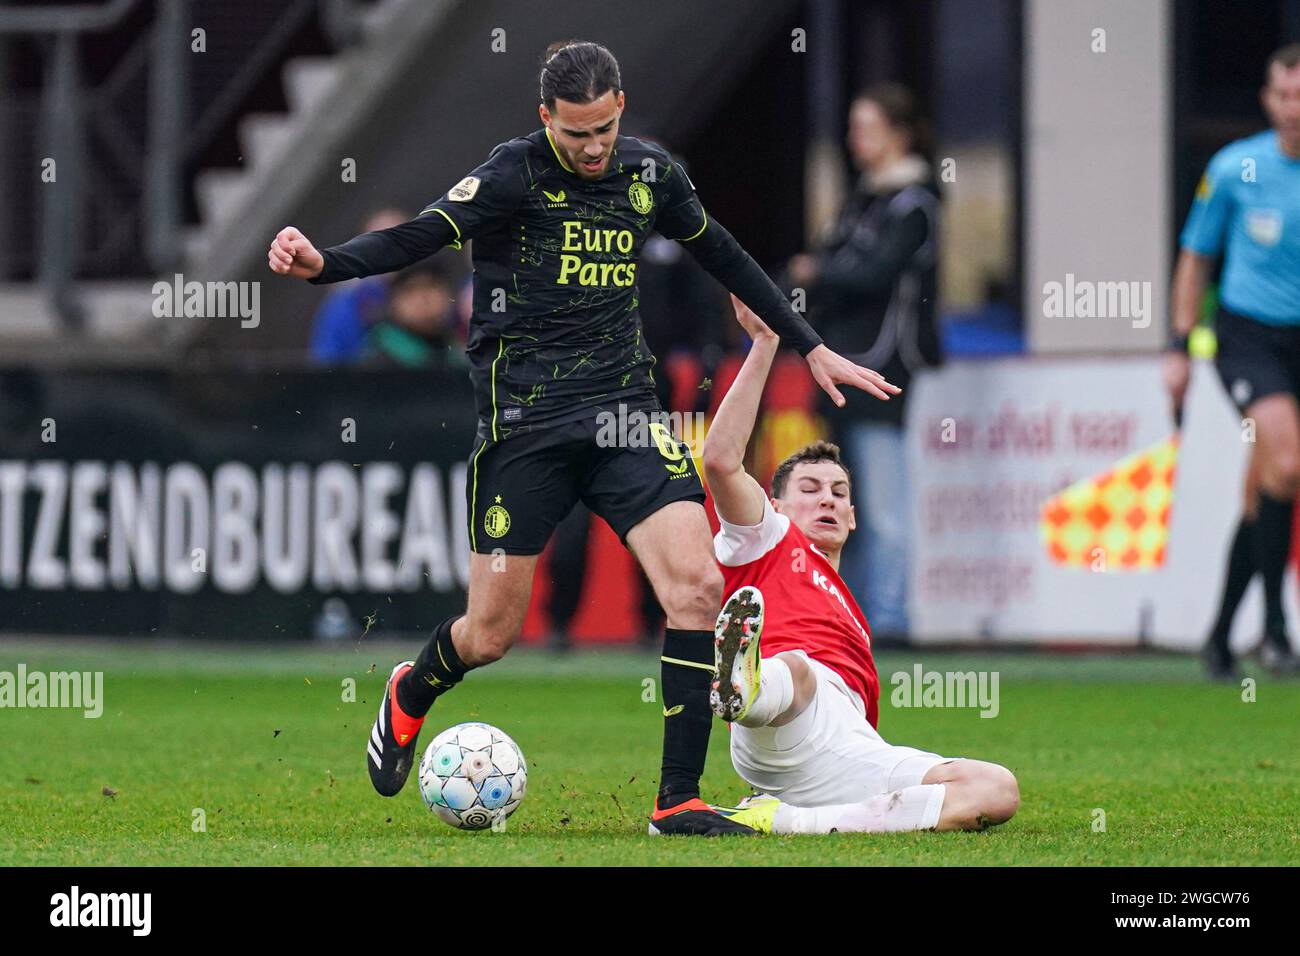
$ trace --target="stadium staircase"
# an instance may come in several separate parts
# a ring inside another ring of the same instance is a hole
[[[292,223],[322,246],[354,235],[368,214],[387,205],[416,211],[483,160],[493,144],[538,127],[534,89],[539,58],[547,41],[577,37],[602,41],[619,56],[628,97],[625,133],[657,136],[669,144],[699,135],[755,55],[799,10],[799,0],[719,0],[704,6],[689,0],[664,0],[648,5],[611,4],[603,0],[575,0],[554,4],[499,0],[372,0],[353,42],[332,55],[289,59],[279,65],[287,112],[253,112],[237,117],[238,165],[197,171],[192,184],[199,222],[182,230],[176,246],[184,255],[174,266],[133,282],[130,295],[81,296],[92,314],[79,346],[83,352],[97,341],[110,351],[169,353],[301,349],[320,291],[308,284],[273,280],[265,269],[265,250],[277,228]],[[170,279],[173,271],[197,281],[259,280],[261,324],[253,336],[236,319],[154,319],[149,312],[156,275]],[[48,342],[61,340],[59,322],[47,314]],[[0,326],[0,344],[14,324]],[[354,182],[344,175],[345,167],[355,168]]]
[[[28,197],[10,205],[13,221],[0,255],[8,281],[0,286],[0,348],[9,359],[167,357],[185,330],[153,317],[153,282],[181,272],[187,280],[214,270],[194,267],[219,253],[235,220],[266,191],[274,168],[294,161],[294,144],[304,126],[319,123],[347,70],[363,59],[382,73],[382,44],[396,19],[453,4],[411,0],[107,0],[99,6],[54,8],[28,3],[0,11],[0,33],[17,79],[2,122],[30,154],[13,157],[15,167],[55,156],[61,183],[76,179],[76,189],[48,190],[50,196],[74,196],[60,204]],[[249,112],[248,104],[286,105],[281,111]]]

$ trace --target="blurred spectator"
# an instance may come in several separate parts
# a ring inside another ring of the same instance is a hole
[[[865,597],[865,612],[875,637],[886,641],[905,639],[908,631],[907,594],[909,495],[902,425],[908,386],[916,370],[940,363],[941,351],[935,323],[939,197],[932,171],[925,157],[925,127],[908,89],[887,83],[863,91],[850,106],[847,146],[861,175],[829,233],[813,252],[795,256],[788,265],[788,285],[807,290],[809,308],[827,346],[882,374],[905,391],[887,403],[863,394],[848,394],[844,410],[825,403],[826,413],[854,475],[859,529],[845,552],[841,573],[852,591]]]
[[[658,361],[655,371],[655,381],[661,405],[667,411],[689,412],[703,409],[709,399],[706,391],[691,397],[697,403],[691,407],[673,408],[666,363],[676,353],[688,353],[700,362],[703,378],[709,378],[729,346],[744,338],[739,326],[734,321],[728,294],[678,242],[654,233],[646,241],[637,271],[638,304],[645,340]],[[675,154],[676,150],[655,136],[648,139]],[[679,158],[678,162],[689,176],[688,164]]]
[[[655,234],[646,241],[638,269],[639,308],[646,342],[662,364],[675,351],[683,350],[695,353],[708,364],[715,364],[724,339],[724,323],[733,325],[726,292],[678,243]]]
[[[313,322],[310,350],[313,361],[322,365],[342,365],[359,361],[364,351],[368,332],[387,307],[390,275],[378,275],[344,284],[329,294],[319,308]],[[371,215],[362,226],[364,233],[392,227],[408,220],[409,216],[397,208],[385,208]]]
[[[397,273],[391,282],[388,307],[383,317],[373,325],[366,338],[362,355],[366,363],[412,368],[421,368],[444,363],[466,365],[462,339],[457,333],[452,279],[436,265],[419,263]]]

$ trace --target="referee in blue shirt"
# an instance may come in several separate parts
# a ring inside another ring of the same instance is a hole
[[[1199,185],[1182,235],[1172,294],[1173,343],[1165,377],[1178,405],[1188,376],[1187,338],[1194,326],[1215,260],[1222,257],[1216,366],[1225,388],[1245,419],[1254,421],[1256,448],[1252,465],[1258,478],[1257,513],[1244,514],[1235,539],[1224,596],[1224,607],[1204,652],[1212,678],[1235,677],[1228,641],[1232,612],[1254,573],[1263,574],[1267,613],[1261,659],[1274,672],[1293,673],[1298,662],[1290,647],[1283,610],[1283,578],[1290,550],[1294,502],[1300,487],[1300,246],[1300,43],[1277,50],[1268,62],[1261,100],[1272,129],[1229,144],[1212,158]]]

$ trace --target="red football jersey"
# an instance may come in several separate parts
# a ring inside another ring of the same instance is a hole
[[[724,597],[744,586],[755,586],[764,594],[765,614],[760,656],[767,658],[784,651],[800,650],[837,673],[849,688],[861,697],[869,723],[875,728],[878,720],[879,681],[870,649],[870,634],[866,619],[846,585],[827,559],[786,516],[778,515],[768,501],[762,523],[752,528],[721,522],[721,530],[715,537],[715,554],[725,578]]]

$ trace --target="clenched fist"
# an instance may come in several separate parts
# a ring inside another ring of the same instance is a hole
[[[277,234],[268,251],[268,263],[271,270],[276,273],[296,278],[308,279],[316,277],[322,272],[324,265],[323,256],[301,232],[294,227],[290,226],[284,228]]]

